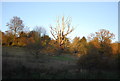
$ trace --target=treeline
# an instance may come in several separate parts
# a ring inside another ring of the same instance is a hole
[[[21,46],[28,47],[28,48],[36,50],[36,54],[39,54],[39,52],[46,54],[53,55],[70,54],[78,56],[80,56],[80,58],[77,64],[81,67],[79,68],[84,68],[89,69],[87,68],[96,69],[94,68],[100,69],[104,69],[108,67],[114,69],[112,68],[116,69],[117,67],[118,60],[119,58],[120,50],[118,50],[119,46],[120,46],[119,43],[112,43],[112,39],[116,38],[115,37],[115,35],[108,30],[104,29],[101,29],[98,31],[89,35],[87,40],[85,37],[79,38],[81,37],[75,37],[71,42],[69,38],[67,38],[67,35],[74,31],[74,28],[71,28],[71,23],[70,19],[66,19],[66,21],[63,16],[60,23],[60,21],[58,18],[56,27],[50,27],[51,29],[51,33],[54,39],[50,38],[47,34],[46,36],[46,30],[42,27],[36,27],[31,31],[27,31],[27,32],[23,29],[25,28],[23,22],[20,18],[15,16],[16,17],[13,17],[7,25],[9,28],[9,30],[5,32],[1,32],[2,34],[2,45],[5,46]]]
[[[8,31],[2,32],[2,45],[5,46],[27,46],[37,48],[44,48],[49,47],[57,49],[57,48],[61,50],[67,51],[71,51],[71,52],[79,55],[82,54],[86,54],[90,52],[96,53],[100,53],[105,54],[103,53],[112,54],[118,54],[119,50],[118,49],[118,44],[120,43],[112,43],[112,39],[114,39],[115,35],[109,31],[104,29],[99,30],[99,31],[89,35],[87,40],[85,37],[79,38],[81,37],[75,37],[71,43],[69,39],[70,38],[65,37],[75,29],[71,28],[70,30],[70,26],[71,24],[70,19],[66,19],[66,21],[65,20],[63,16],[61,23],[59,19],[57,21],[57,27],[60,27],[58,28],[53,28],[51,25],[51,33],[55,39],[50,38],[47,34],[46,36],[46,30],[42,27],[38,26],[34,27],[32,31],[27,30],[23,30],[25,29],[24,23],[23,25],[23,20],[16,16],[12,18],[8,24],[7,25],[9,29]],[[66,33],[64,31],[67,27],[68,25],[68,29]],[[62,26],[59,25],[62,23]],[[64,22],[68,21],[67,23]],[[56,38],[55,36],[56,34]],[[53,33],[54,32],[56,33]]]

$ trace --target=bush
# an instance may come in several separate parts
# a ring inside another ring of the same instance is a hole
[[[97,68],[99,63],[100,63],[100,55],[96,54],[85,54],[87,55],[82,55],[79,59],[77,63],[77,65],[78,65],[80,69],[96,69]]]
[[[117,59],[119,57],[116,57],[112,56],[114,57],[109,57],[98,54],[85,54],[87,55],[82,55],[77,62],[77,64],[80,70],[81,69],[96,70],[97,70],[112,71],[110,70],[114,71],[119,69],[116,68],[118,68],[118,64]]]

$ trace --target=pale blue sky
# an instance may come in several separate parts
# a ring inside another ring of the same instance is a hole
[[[117,41],[118,39],[118,3],[116,2],[57,2],[45,2],[47,3],[39,2],[18,2],[3,2],[2,7],[3,11],[2,12],[3,16],[2,17],[3,22],[2,25],[2,31],[6,31],[8,28],[6,25],[6,24],[13,16],[17,16],[21,18],[24,22],[25,26],[27,26],[31,29],[36,26],[40,26],[44,27],[47,31],[47,35],[48,34],[51,36],[49,29],[50,31],[50,25],[55,26],[56,20],[56,19],[59,15],[61,18],[64,14],[65,17],[69,17],[68,16],[72,18],[72,23],[75,28],[74,32],[70,33],[72,34],[67,37],[72,38],[73,38],[76,36],[82,37],[83,36],[87,37],[90,33],[93,33],[99,30],[100,29],[106,29],[112,32],[116,35],[116,39],[113,41]]]

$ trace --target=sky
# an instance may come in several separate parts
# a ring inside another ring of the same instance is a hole
[[[52,36],[50,33],[50,25],[54,27],[55,27],[57,17],[59,16],[60,17],[65,16],[65,18],[69,17],[73,18],[72,19],[71,25],[74,26],[75,29],[74,30],[68,37],[72,39],[77,36],[81,38],[84,36],[87,38],[87,37],[90,33],[94,33],[98,31],[100,29],[105,29],[115,34],[115,39],[112,41],[118,41],[118,3],[116,2],[3,2],[2,5],[2,29],[0,30],[4,31],[8,30],[8,26],[7,28],[6,23],[10,21],[13,17],[13,16],[17,16],[21,18],[24,22],[25,27],[27,26],[31,30],[36,26],[40,26],[45,28],[49,36],[52,37]]]

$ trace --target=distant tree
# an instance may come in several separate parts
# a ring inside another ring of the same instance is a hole
[[[27,47],[31,47],[33,49],[38,50],[41,46],[41,37],[39,33],[40,32],[34,31],[30,31],[28,35],[28,37],[31,41],[30,43],[29,41],[29,46]]]
[[[82,54],[86,54],[87,52],[87,41],[85,37],[81,37],[83,38],[81,40],[80,37],[75,37],[73,40],[72,44],[71,45],[71,50],[79,56]]]
[[[38,32],[38,34],[40,37],[46,35],[46,31],[44,27],[37,26],[32,30]]]
[[[48,35],[45,35],[41,37],[42,46],[45,47],[48,45],[51,39]]]
[[[110,54],[112,53],[112,49],[110,45],[111,45],[112,38],[113,40],[115,36],[115,35],[109,31],[104,29],[100,29],[97,33],[96,31],[95,34],[91,34],[89,37],[89,38],[91,41],[95,39],[96,41],[96,46],[98,46],[99,47],[100,45],[100,50],[98,51],[102,54],[104,54],[104,53],[109,55]],[[108,49],[109,49],[109,50],[108,51]]]
[[[14,16],[13,19],[12,18],[8,24],[7,22],[7,25],[12,32],[13,32],[14,36],[14,41],[15,43],[15,38],[19,33],[19,32],[23,30],[24,27],[23,22],[20,18],[21,17]]]
[[[79,52],[80,44],[80,37],[75,37],[73,40],[72,44],[71,45],[71,51],[75,52],[73,53],[78,53]]]
[[[83,36],[81,40],[79,41],[85,43],[87,42],[87,39]]]
[[[54,38],[58,43],[59,48],[62,49],[60,48],[64,49],[63,46],[65,44],[65,40],[66,36],[72,32],[74,30],[72,26],[71,25],[71,19],[69,18],[68,17],[65,21],[64,17],[64,15],[61,20],[61,22],[58,18],[56,26],[54,27],[51,26],[50,28],[52,29],[50,31],[51,33]],[[72,27],[72,28],[71,29],[71,27]]]
[[[80,41],[80,49],[79,50],[81,54],[87,54],[87,47],[88,49],[87,43],[87,39],[83,36],[81,40]]]
[[[2,32],[2,45],[9,45],[7,46],[12,45],[14,36],[12,32],[10,31],[6,31],[4,32],[6,33]]]
[[[88,54],[99,54],[100,44],[98,40],[99,39],[95,37],[90,41],[88,43]]]
[[[111,43],[112,39],[114,39],[115,36],[112,32],[111,34],[109,30],[101,29],[100,28],[99,32],[96,32],[96,36],[101,44],[106,43],[108,44]]]
[[[42,27],[37,26],[32,30],[34,31],[30,31],[29,36],[29,37],[33,37],[33,39],[37,42],[35,43],[40,43],[41,39],[41,37],[45,35],[46,34],[46,30]]]
[[[7,27],[8,25],[9,29],[13,31],[14,35],[17,35],[19,31],[22,31],[24,27],[23,22],[19,17],[15,16],[14,15],[13,20],[12,18],[8,24],[7,22]]]
[[[42,27],[36,26],[33,30],[29,32],[28,37],[28,39],[31,41],[28,41],[28,43],[27,47],[30,48],[35,51],[35,54],[38,55],[38,54],[41,50],[39,49],[43,49],[46,45],[47,46],[48,43],[50,39],[49,40],[49,36],[46,35],[46,30]]]

